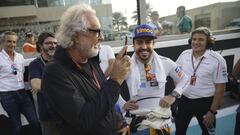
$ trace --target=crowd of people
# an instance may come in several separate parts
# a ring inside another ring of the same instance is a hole
[[[128,45],[125,45],[118,53],[116,57],[110,46],[102,45],[103,37],[101,30],[101,25],[96,15],[96,11],[89,4],[77,4],[67,9],[64,13],[60,21],[60,25],[56,34],[49,32],[41,32],[36,42],[33,38],[33,34],[29,32],[25,35],[27,42],[23,45],[24,53],[36,54],[36,50],[40,55],[29,64],[29,79],[31,86],[31,93],[37,97],[36,101],[32,102],[31,97],[25,89],[23,77],[24,71],[24,60],[23,56],[14,50],[18,39],[17,33],[10,31],[4,32],[1,42],[3,47],[0,53],[0,100],[2,105],[8,116],[11,123],[12,135],[21,135],[21,123],[20,114],[23,114],[27,119],[32,130],[31,134],[54,135],[130,135],[171,135],[172,113],[170,107],[176,101],[179,106],[175,120],[176,130],[176,135],[185,135],[189,124],[193,116],[196,117],[204,135],[209,135],[209,126],[216,127],[216,115],[224,95],[225,85],[228,81],[228,77],[226,63],[223,57],[219,54],[211,49],[215,42],[215,39],[209,29],[205,27],[200,27],[192,31],[189,41],[191,48],[182,52],[175,63],[168,57],[161,56],[154,51],[154,41],[161,33],[161,25],[154,27],[154,23],[137,25],[134,30],[133,43],[134,54],[131,57],[127,55]],[[165,94],[165,86],[168,75],[175,81],[175,87],[170,94]],[[178,27],[182,33],[191,32],[192,26],[185,27],[184,23],[190,21],[183,21],[187,16],[181,15]],[[121,91],[126,88],[129,93],[129,99],[124,98]],[[151,15],[152,19],[158,18],[158,14],[155,12]],[[239,67],[234,75],[239,79]],[[239,113],[237,117],[239,122]]]

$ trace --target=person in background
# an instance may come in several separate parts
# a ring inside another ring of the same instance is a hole
[[[29,123],[30,127],[31,130],[32,128],[32,134],[36,134],[36,135],[40,133],[40,128],[38,120],[33,103],[30,98],[30,96],[29,96],[24,88],[24,82],[23,78],[24,68],[24,59],[22,55],[18,53],[13,49],[15,49],[18,38],[17,34],[15,32],[9,31],[5,31],[2,38],[1,42],[3,46],[3,50],[0,53],[0,99],[3,109],[6,111],[11,122],[12,130],[12,134],[15,135],[20,135],[22,127],[20,115],[22,113],[26,118]]]
[[[114,53],[111,47],[107,45],[100,45],[99,56],[100,66],[105,75],[105,76],[107,79],[110,75],[114,64],[115,58],[115,57]],[[120,108],[118,104],[116,102],[115,107],[115,109],[117,113],[119,124],[118,123],[119,134],[121,134],[125,135],[128,131],[128,129],[127,124],[124,118]]]
[[[161,36],[162,34],[162,30],[163,30],[162,26],[159,22],[159,15],[157,11],[153,11],[150,16],[151,21],[147,24],[150,25],[154,30],[155,35],[157,36]]]
[[[189,86],[182,96],[179,100],[178,105],[178,110],[175,123],[176,125],[176,135],[185,135],[189,124],[194,115],[197,119],[199,124],[202,130],[202,135],[209,135],[207,127],[215,126],[217,110],[219,109],[222,99],[224,95],[225,88],[225,84],[228,80],[227,69],[225,59],[218,53],[212,50],[211,49],[215,42],[215,38],[213,37],[211,32],[208,28],[204,27],[199,27],[192,32],[189,40],[189,44],[191,47],[191,49],[186,50],[181,53],[176,62],[189,77],[190,75],[190,82]]]
[[[33,94],[37,93],[37,104],[38,108],[37,109],[42,131],[42,135],[59,135],[59,132],[57,128],[57,124],[54,120],[54,116],[50,116],[54,114],[53,113],[48,112],[52,110],[48,110],[43,92],[41,90],[41,85],[43,70],[46,64],[52,59],[56,49],[57,43],[57,41],[53,33],[48,32],[44,32],[39,35],[37,43],[37,50],[41,55],[34,60],[29,64],[29,77],[32,88],[32,90]]]
[[[238,90],[237,89],[239,95],[240,93],[240,58],[235,65],[232,72],[232,76],[233,76],[235,81],[236,81],[238,88],[237,86]],[[240,103],[237,109],[237,112],[235,126],[235,132],[234,130],[235,135],[239,135],[240,133]]]
[[[192,19],[188,16],[186,15],[185,8],[184,6],[179,6],[177,9],[176,13],[178,18],[179,18],[177,21],[177,27],[179,31],[181,34],[190,33],[192,29]]]
[[[133,44],[134,52],[131,58],[131,68],[126,80],[130,95],[130,100],[126,102],[120,96],[119,101],[120,106],[130,115],[133,116],[131,121],[130,128],[133,135],[169,135],[171,132],[170,128],[171,122],[171,113],[170,106],[175,102],[176,98],[179,98],[184,91],[187,86],[188,77],[184,73],[177,65],[177,64],[168,58],[159,55],[153,50],[154,46],[154,39],[158,38],[154,35],[154,29],[149,25],[145,24],[137,25],[134,31]],[[168,76],[172,77],[176,84],[175,88],[170,95],[165,96],[165,87],[167,75]]]
[[[110,77],[109,76],[112,70],[115,59],[115,56],[113,51],[111,47],[107,45],[100,45],[99,55],[100,65],[100,66],[104,73],[106,77]]]
[[[36,53],[36,48],[34,36],[32,32],[26,32],[25,35],[25,41],[26,41],[23,45],[23,49],[24,57],[31,57],[35,55]]]
[[[96,15],[96,11],[91,8],[90,5],[84,4],[78,4],[72,6],[65,11],[61,19],[59,29],[56,35],[59,44],[54,55],[54,59],[46,65],[43,75],[41,89],[45,95],[50,108],[56,112],[59,117],[60,125],[60,135],[117,135],[118,133],[116,112],[114,108],[119,96],[120,91],[120,87],[130,68],[130,56],[124,55],[127,50],[127,46],[124,46],[122,50],[118,53],[108,80],[106,78],[100,67],[98,58],[96,57],[99,52],[100,44],[103,39],[103,35],[101,32],[101,26],[99,20]]]

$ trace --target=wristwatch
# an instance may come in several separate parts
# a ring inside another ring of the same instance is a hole
[[[218,114],[217,113],[217,111],[214,111],[210,109],[209,112],[213,114],[214,115]]]
[[[171,96],[176,98],[180,98],[181,96],[178,92],[174,91],[173,90],[170,94]]]

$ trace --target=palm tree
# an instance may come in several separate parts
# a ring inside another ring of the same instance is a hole
[[[127,27],[128,23],[126,22],[127,18],[123,16],[124,15],[120,12],[114,12],[113,15],[113,23],[114,29],[118,31],[118,32],[123,29],[127,29]]]
[[[151,7],[150,3],[146,3],[146,12],[147,18],[150,17],[152,11],[152,7]],[[130,18],[135,20],[133,21],[135,22],[139,21],[138,20],[137,10],[133,11],[133,16]]]

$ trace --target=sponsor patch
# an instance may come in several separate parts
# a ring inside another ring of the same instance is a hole
[[[227,71],[225,67],[222,67],[222,75],[225,79],[228,75]]]
[[[145,82],[141,82],[140,84],[140,88],[146,88],[146,83]]]
[[[178,77],[182,77],[183,76],[183,72],[181,68],[178,66],[177,66],[175,70],[176,73]]]

